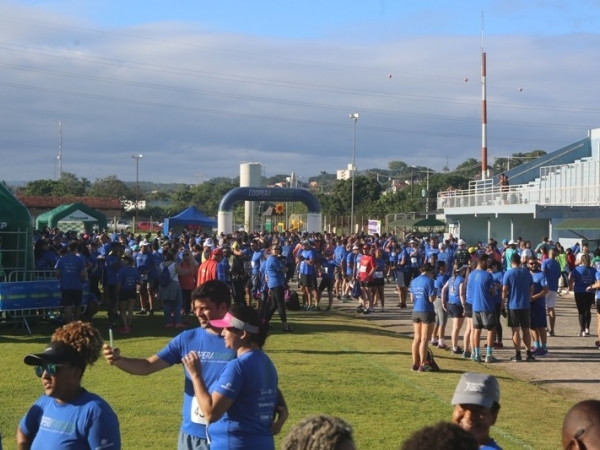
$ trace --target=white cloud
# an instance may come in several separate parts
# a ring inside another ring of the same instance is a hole
[[[11,26],[0,26],[0,98],[4,109],[0,123],[0,179],[13,180],[53,178],[58,144],[58,120],[63,122],[63,169],[92,180],[114,174],[127,181],[135,178],[135,166],[130,154],[143,153],[139,174],[142,180],[195,182],[199,177],[238,176],[240,160],[265,162],[268,174],[295,172],[307,178],[324,170],[332,173],[351,162],[352,124],[347,114],[357,110],[361,116],[357,125],[357,167],[386,167],[387,161],[398,159],[440,170],[449,156],[451,168],[469,157],[480,158],[480,124],[479,39],[474,36],[438,35],[401,36],[365,43],[333,37],[323,41],[308,41],[208,32],[175,22],[148,24],[136,27],[99,30],[68,17],[52,16],[32,9],[14,11],[0,7],[0,14],[29,18]],[[559,36],[493,35],[485,41],[488,58],[489,157],[540,148],[551,151],[585,137],[587,128],[598,126],[595,87],[600,62],[593,55],[600,43],[599,34],[572,34]]]

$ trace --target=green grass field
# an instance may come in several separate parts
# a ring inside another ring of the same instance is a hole
[[[442,369],[439,373],[411,373],[410,339],[361,319],[338,313],[325,314],[300,312],[291,314],[295,333],[280,334],[277,315],[274,319],[274,331],[265,348],[278,369],[280,385],[289,405],[290,417],[277,441],[278,446],[291,426],[307,415],[322,413],[340,416],[352,424],[358,449],[396,449],[411,432],[427,424],[450,419],[452,409],[449,402],[460,375],[469,370],[494,374],[500,381],[502,409],[492,435],[505,450],[526,448],[548,450],[560,448],[560,431],[563,416],[572,404],[566,393],[548,391],[539,386],[515,379],[502,369],[502,365],[488,366],[458,359],[448,352],[435,350],[436,358]],[[107,399],[119,416],[124,449],[158,449],[175,448],[181,414],[183,379],[181,367],[174,367],[148,377],[134,377],[109,366],[101,359],[84,374],[83,386]],[[2,370],[0,398],[0,430],[5,450],[15,449],[14,437],[20,418],[42,392],[41,385],[30,367],[23,365],[22,358],[26,353],[43,351],[55,326],[43,323],[35,326],[33,336],[26,335],[23,329],[6,325],[0,326],[0,366]],[[138,318],[134,333],[124,338],[115,333],[115,344],[126,356],[147,357],[163,347],[177,331],[162,327],[162,316]],[[107,323],[101,312],[95,323],[108,340]]]

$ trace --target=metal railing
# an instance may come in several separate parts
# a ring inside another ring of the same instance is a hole
[[[437,209],[485,206],[495,206],[529,204],[563,206],[600,206],[600,160],[580,160],[573,163],[556,166],[549,166],[540,168],[540,177],[530,183],[518,185],[504,186],[485,184],[470,184],[469,189],[438,192],[437,199]]]

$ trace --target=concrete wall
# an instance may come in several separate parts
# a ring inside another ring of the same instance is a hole
[[[526,240],[537,242],[544,236],[549,236],[549,219],[537,219],[533,218],[533,214],[518,214],[513,216],[505,215],[500,215],[496,217],[493,215],[479,216],[456,216],[448,217],[448,222],[459,222],[460,237],[466,240],[469,245],[473,244],[479,241],[485,242],[490,236],[500,243],[503,238],[509,239],[521,237]],[[489,219],[489,237],[488,234],[488,217]]]

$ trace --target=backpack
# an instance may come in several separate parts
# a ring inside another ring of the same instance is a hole
[[[298,311],[301,309],[298,295],[295,291],[289,290],[289,294],[287,295],[286,296],[285,301],[286,309],[292,311]]]
[[[161,275],[160,282],[160,286],[164,288],[168,287],[172,280],[173,280],[174,276],[172,278],[170,273],[169,268],[172,264],[168,264],[170,265],[164,265]]]
[[[427,359],[425,363],[425,364],[430,366],[432,370],[430,371],[435,372],[439,372],[440,368],[436,362],[432,351],[428,347],[427,354]]]

